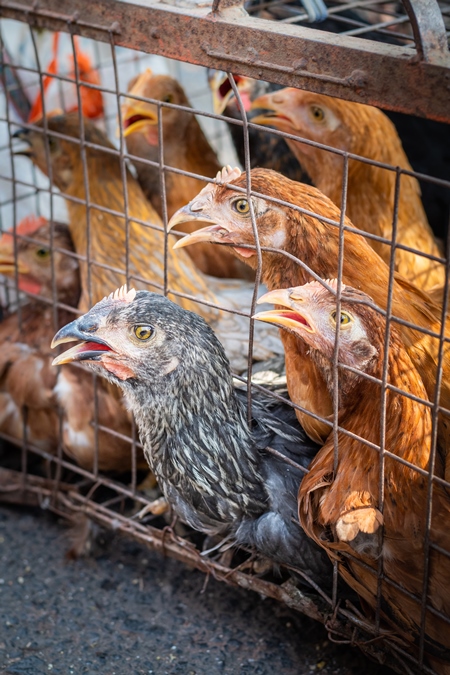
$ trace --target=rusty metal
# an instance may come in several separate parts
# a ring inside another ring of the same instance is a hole
[[[383,108],[449,122],[450,56],[441,39],[427,47],[430,33],[438,23],[426,24],[428,14],[420,12],[417,21],[420,51],[416,52],[405,46],[388,44],[328,33],[305,27],[282,24],[245,15],[229,17],[226,12],[211,13],[208,8],[180,8],[153,1],[146,6],[124,3],[119,0],[98,0],[94,3],[87,3],[83,0],[70,0],[70,12],[62,10],[59,0],[42,0],[37,4],[31,0],[0,0],[0,14],[5,17],[28,21],[30,25],[79,34],[104,42],[109,41],[112,33],[116,45],[159,54],[170,58],[228,71],[232,68],[240,74],[305,89]],[[436,0],[426,0],[430,8],[437,6]]]
[[[445,27],[441,11],[436,0],[404,0],[404,5],[410,18],[412,27],[414,33],[418,57],[427,62],[439,61],[441,58],[446,59],[449,53]]]
[[[386,45],[340,36],[332,36],[309,29],[266,21],[244,14],[241,0],[218,0],[207,10],[186,10],[153,2],[147,7],[100,0],[90,6],[82,0],[69,0],[61,14],[55,0],[24,3],[0,0],[0,13],[39,26],[56,27],[71,34],[73,51],[73,35],[80,34],[110,43],[114,78],[114,89],[83,82],[83,87],[114,94],[120,115],[120,103],[126,92],[120,90],[115,45],[124,45],[170,56],[176,47],[178,58],[203,65],[222,66],[245,73],[288,84],[301,84],[313,90],[339,94],[344,99],[382,103],[382,107],[419,111],[434,119],[450,119],[448,106],[449,64],[441,29],[434,43],[428,32],[438,19],[419,10],[415,24],[417,52],[406,46]],[[338,593],[338,565],[334,565],[332,598],[311,583],[314,592],[305,594],[290,582],[272,582],[253,574],[251,558],[241,565],[227,567],[199,552],[187,538],[180,538],[153,525],[153,516],[141,523],[136,515],[150,500],[137,486],[136,449],[142,447],[136,439],[134,425],[131,438],[95,423],[95,433],[108,432],[112,439],[128,440],[132,455],[131,481],[127,484],[99,472],[97,439],[92,471],[85,470],[63,456],[61,441],[55,456],[31,444],[25,432],[21,443],[21,472],[0,468],[0,500],[39,506],[69,518],[81,513],[107,528],[112,528],[163,553],[176,558],[216,578],[271,597],[325,624],[333,639],[360,646],[369,656],[401,673],[432,672],[423,662],[425,611],[441,614],[427,605],[428,549],[440,549],[429,540],[433,484],[448,485],[444,479],[433,476],[436,448],[436,418],[440,411],[439,392],[442,375],[440,368],[434,402],[421,399],[388,383],[385,357],[382,379],[364,375],[367,379],[379,383],[383,392],[380,446],[340,427],[336,406],[332,420],[327,420],[336,441],[341,432],[380,452],[380,505],[383,501],[384,459],[389,458],[420,473],[428,481],[429,493],[423,593],[420,599],[390,580],[382,579],[416,602],[422,602],[423,613],[418,656],[411,653],[411,648],[382,629],[378,605],[374,623],[364,617],[350,602],[343,606]],[[385,394],[389,389],[433,409],[433,441],[430,470],[421,469],[385,448],[384,433]],[[322,221],[339,228],[342,253],[344,231],[352,231],[392,246],[387,311],[381,311],[374,304],[366,303],[386,317],[386,337],[393,322],[412,327],[411,323],[391,315],[395,249],[418,251],[396,242],[396,223],[401,174],[409,175],[450,187],[449,182],[390,166],[311,141],[305,143],[342,156],[344,169],[342,204],[346,205],[349,158],[394,171],[396,176],[392,240],[372,235],[345,224],[343,214],[338,222],[321,217]],[[89,210],[93,207],[107,214],[124,218],[127,225],[125,270],[92,260],[88,246],[87,255],[69,254],[92,269],[94,265],[130,276],[128,261],[129,248],[127,187],[124,183],[124,213],[90,202],[86,149],[95,148],[120,159],[123,183],[126,176],[126,162],[137,158],[127,153],[121,128],[118,150],[102,147],[86,141],[80,117],[81,139],[68,138],[79,145],[83,162],[86,201],[62,194],[63,198],[85,205],[89,232]],[[208,178],[164,164],[162,108],[178,108],[213,119],[227,119],[204,111],[134,96],[158,106],[159,161],[138,160],[159,169],[164,228],[131,218],[136,222],[164,232],[167,252],[167,206],[165,202],[165,174],[171,172],[201,179]],[[315,215],[299,206],[252,191],[250,180],[250,152],[248,130],[259,128],[248,120],[232,74],[228,74],[243,120],[226,120],[243,128],[247,188],[235,188],[249,198],[254,195],[309,215]],[[247,377],[237,376],[247,386],[250,411],[252,389],[261,390],[320,421],[320,417],[251,380],[251,347]],[[306,269],[313,278],[321,278],[303,262],[287,252],[260,246],[254,216],[251,212],[256,246],[242,246],[257,250],[259,276],[261,269],[261,251],[279,252]],[[218,307],[204,299],[172,292],[165,276],[164,286],[142,278],[138,278],[162,293],[190,298],[201,304]],[[52,186],[44,188],[16,177],[12,161],[12,177],[0,176],[2,180],[40,192],[52,195]],[[48,477],[42,478],[29,472],[29,453],[46,460]],[[440,334],[421,327],[420,332],[440,339],[439,368],[442,363],[445,340],[443,327]],[[378,579],[378,598],[381,603],[382,558],[376,571],[368,568]],[[52,300],[41,298],[56,310],[69,308],[58,302],[54,286]],[[303,58],[287,64],[288,48],[298,53],[305,47]],[[115,494],[105,503],[97,495],[101,485]],[[421,86],[420,96],[405,96],[409,85]],[[443,88],[428,100],[432,80]],[[208,42],[195,41],[188,43],[197,30]],[[78,67],[75,74],[79,107],[81,101]],[[233,310],[237,315],[252,316],[255,297],[250,311]],[[444,293],[443,318],[447,312],[449,288]],[[318,45],[322,46],[325,59],[313,57]],[[337,357],[333,365],[336,391],[338,387]],[[239,48],[247,37],[248,50],[242,57]],[[39,74],[41,88],[45,70],[22,69]],[[74,82],[73,78],[50,74],[62,82]],[[52,132],[44,129],[47,147]],[[18,441],[0,433],[3,438],[17,445]],[[445,263],[445,257],[424,256]],[[342,255],[337,279],[342,280]],[[297,138],[284,133],[273,131],[274,135]],[[417,5],[416,0],[409,0],[411,9]],[[6,122],[13,128],[7,109]],[[360,375],[359,370],[339,366]],[[16,240],[33,238],[16,235]],[[20,63],[11,65],[20,72]],[[339,309],[340,287],[336,296]],[[403,77],[401,91],[396,88]],[[431,10],[436,5],[426,0]],[[399,102],[394,105],[394,90]],[[375,70],[368,68],[373,59]],[[52,135],[68,140],[63,134]],[[336,331],[336,347],[340,337]]]

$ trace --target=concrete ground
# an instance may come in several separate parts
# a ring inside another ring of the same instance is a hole
[[[7,675],[75,675],[100,673],[107,675],[303,675],[317,672],[340,675],[379,675],[392,672],[371,663],[355,649],[330,643],[322,626],[276,602],[243,590],[232,588],[210,579],[204,591],[205,576],[122,537],[100,532],[91,556],[69,562],[65,555],[69,546],[66,528],[51,515],[41,511],[1,506],[0,511],[0,673]]]

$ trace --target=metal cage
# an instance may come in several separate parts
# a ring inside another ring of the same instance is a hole
[[[64,196],[34,169],[25,174],[12,156],[14,132],[20,127],[38,129],[17,113],[17,76],[33,98],[41,94],[45,114],[45,78],[51,78],[60,89],[58,99],[64,109],[64,87],[76,87],[77,105],[81,105],[81,89],[101,92],[105,102],[104,128],[116,147],[108,150],[85,139],[83,119],[80,115],[80,154],[83,159],[86,194],[90,194],[85,149],[91,147],[119,157],[124,177],[126,165],[137,158],[127,153],[122,130],[116,139],[115,135],[121,102],[127,94],[126,80],[149,64],[192,84],[194,108],[182,108],[197,115],[224,163],[236,162],[224,121],[242,128],[247,176],[251,165],[248,130],[259,128],[248,120],[232,73],[449,123],[450,58],[447,42],[450,3],[433,0],[405,0],[398,2],[329,0],[327,8],[337,27],[335,33],[309,26],[306,13],[295,0],[221,0],[209,2],[174,0],[166,4],[152,0],[134,5],[120,0],[68,0],[63,6],[54,0],[0,0],[2,57],[1,77],[4,93],[0,125],[3,159],[0,175],[0,213],[2,230],[8,230],[29,212],[44,213],[51,223],[64,216]],[[373,621],[354,603],[339,600],[337,565],[331,596],[311,581],[311,592],[305,593],[284,575],[278,579],[258,574],[248,560],[233,559],[228,565],[200,553],[198,534],[181,534],[154,515],[136,516],[152,502],[152,493],[141,488],[137,456],[140,445],[134,426],[131,438],[98,424],[98,398],[94,401],[95,446],[93,467],[83,468],[65,454],[62,432],[53,453],[29,442],[26,420],[21,441],[2,432],[2,439],[20,447],[20,458],[5,461],[0,471],[0,500],[46,507],[70,519],[81,512],[104,527],[113,528],[163,553],[185,562],[218,579],[270,596],[325,624],[332,639],[358,646],[373,658],[399,672],[434,672],[423,659],[424,617],[418,655],[410,653],[406,644],[393,642],[381,627],[379,610]],[[94,68],[101,76],[100,84],[81,81],[76,64],[74,74],[53,72],[41,58],[42,35],[63,34],[66,51],[77,64],[76,37],[80,36],[89,48]],[[226,70],[244,119],[240,121],[212,113],[205,76],[205,67]],[[343,168],[342,214],[347,201],[348,163],[352,160],[374,164],[395,173],[394,242],[364,234],[395,247],[396,213],[402,176],[413,175],[424,184],[435,184],[450,190],[450,181],[377,163],[363,157],[308,141],[312,145],[341,155]],[[117,440],[130,444],[131,466],[124,479],[98,469],[98,433],[109,433],[112,445]],[[164,163],[161,109],[179,105],[143,98],[157,106],[160,150],[158,166],[163,203],[165,198],[165,175],[187,172]],[[3,302],[21,318],[17,273],[15,283],[2,282]],[[249,320],[249,350],[247,371],[236,376],[245,385],[252,373],[253,322]],[[101,212],[130,221],[127,191],[124,184],[124,214],[102,205]],[[71,309],[75,317],[80,310],[59,303],[55,287],[51,301],[56,326],[59,311]],[[150,288],[178,300],[165,280],[162,285],[143,278]],[[448,304],[448,256],[437,259],[446,265],[443,318]],[[65,252],[92,270],[97,263],[88,256]],[[395,260],[392,255],[388,296],[392,299]],[[92,206],[87,198],[84,203],[88,233]],[[163,207],[164,239],[168,247],[167,208]],[[256,295],[251,305],[241,310],[249,319],[255,312]],[[24,49],[14,50],[11,35],[22,38]],[[343,214],[336,226],[342,239],[346,227]],[[433,483],[449,484],[435,476],[429,476],[430,500]],[[338,418],[336,409],[330,428],[337,438]],[[271,199],[276,203],[302,211],[301,205]],[[35,457],[45,460],[45,470],[35,470]],[[435,428],[439,406],[423,401],[432,408]],[[388,333],[392,318],[390,301],[386,314]],[[256,381],[249,389],[249,403],[253,388],[269,390]],[[195,297],[198,306],[208,306],[208,298]],[[133,284],[127,262],[121,272]],[[441,223],[441,232],[448,241],[448,223]],[[388,386],[386,368],[381,384],[385,393]],[[446,341],[441,331],[440,364]],[[206,181],[212,177],[187,173],[191,177]],[[381,444],[379,450],[384,459],[389,450]],[[48,141],[52,135],[44,125],[43,132]],[[436,437],[434,433],[432,459],[436,451]],[[357,19],[347,11],[358,10]],[[272,131],[275,136],[287,136],[282,132]],[[262,277],[258,268],[255,284]],[[256,193],[246,189],[248,198]]]

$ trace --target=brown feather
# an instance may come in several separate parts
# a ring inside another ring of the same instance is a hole
[[[316,188],[292,181],[268,169],[256,169],[251,172],[252,192],[288,202],[318,215],[309,215],[258,197],[253,197],[260,242],[262,246],[273,247],[283,250],[301,260],[321,278],[334,278],[338,276],[340,211],[333,202]],[[363,237],[347,229],[343,236],[343,282],[370,295],[379,307],[386,309],[388,301],[389,268]],[[292,400],[326,418],[331,413],[331,402],[322,375],[310,360],[303,342],[283,332],[282,338],[289,367],[288,381]],[[255,244],[251,222],[248,214],[241,216],[232,206],[240,195],[230,188],[217,185],[212,193],[196,198],[196,205],[204,204],[198,215],[199,219],[207,215],[214,222],[226,227],[227,233],[211,240],[232,242],[235,253],[255,268],[258,261],[255,254],[242,258],[237,250],[240,244]],[[396,273],[393,283],[392,316],[440,334],[442,309],[426,293]],[[439,347],[439,340],[414,329],[399,324],[398,329],[410,357],[421,377],[430,400],[434,401]],[[311,274],[296,262],[282,254],[262,251],[262,276],[269,289],[294,287],[313,280]],[[443,378],[440,395],[440,404],[450,411],[450,349],[447,342],[444,347]],[[331,427],[317,421],[297,410],[298,419],[313,438],[325,440]],[[443,450],[449,445],[448,417],[442,412],[439,418],[439,432]],[[231,184],[246,189],[246,178],[243,173]],[[345,226],[352,229],[352,222],[346,217]],[[336,225],[326,223],[321,217],[335,221]],[[446,335],[450,337],[450,327],[446,323]],[[450,479],[450,469],[445,473]]]
[[[161,107],[163,131],[164,165],[200,175],[213,178],[221,168],[217,158],[206,138],[195,115],[185,111]],[[157,108],[155,104],[126,99],[122,107],[122,117],[127,134],[126,138],[127,148],[130,154],[159,163],[159,150],[157,116]],[[174,78],[164,75],[155,75],[148,69],[129,84],[129,94],[175,104],[190,108],[191,104],[181,86]],[[243,264],[226,251],[219,251],[210,244],[206,243],[188,251],[199,269],[209,275],[225,278],[252,278],[251,271]],[[195,178],[172,172],[166,169],[164,174],[168,217],[193,198],[206,183]],[[140,163],[133,159],[137,172],[139,183],[145,195],[162,218],[163,213],[160,168]],[[152,123],[142,127],[142,123],[128,124],[129,119],[146,116],[151,114]],[[185,232],[193,231],[192,225],[186,224],[180,228]]]
[[[74,319],[76,314],[68,309],[55,308],[47,301],[52,300],[52,265],[50,251],[50,224],[41,218],[32,229],[26,220],[17,225],[17,264],[19,288],[39,293],[39,298],[34,298],[0,323],[0,430],[18,440],[22,441],[25,418],[22,409],[26,408],[27,437],[30,442],[50,452],[56,452],[60,438],[60,421],[58,405],[62,413],[63,450],[85,469],[92,470],[95,463],[94,388],[91,374],[75,367],[58,370],[50,366],[54,356],[49,346],[55,331]],[[53,246],[53,260],[57,301],[76,308],[80,294],[79,268],[77,260],[69,255],[74,250],[67,226],[58,223],[54,225]],[[126,436],[132,435],[129,416],[121,404],[122,397],[116,388],[102,380],[97,383],[99,424]],[[98,433],[98,468],[107,471],[128,471],[131,467],[131,444],[100,429]],[[14,237],[7,232],[0,240],[0,259],[4,275],[15,277]],[[147,468],[142,451],[137,451],[137,467]]]
[[[214,328],[223,344],[233,367],[241,371],[247,367],[249,319],[238,312],[249,311],[254,288],[252,283],[244,280],[218,279],[202,275],[185,251],[173,251],[169,241],[166,251],[166,237],[159,217],[129,171],[125,169],[126,183],[124,187],[120,158],[110,152],[114,148],[103,133],[85,120],[84,130],[87,141],[100,147],[85,147],[86,161],[85,166],[79,144],[80,128],[78,114],[51,117],[47,120],[49,131],[69,136],[69,141],[54,137],[51,155],[53,181],[66,197],[70,220],[70,229],[76,253],[89,259],[89,263],[81,261],[81,282],[82,292],[79,308],[84,312],[110,292],[127,282],[136,288],[163,293],[166,286],[168,297],[186,309],[197,312]],[[32,131],[25,136],[31,148],[30,157],[41,170],[48,174],[43,133]],[[253,355],[256,360],[266,359],[282,351],[278,340],[273,341],[273,331],[265,331],[256,342]],[[106,213],[105,208],[119,214],[125,213],[124,188],[128,197],[128,222],[123,216]],[[89,195],[85,194],[85,169]],[[222,310],[222,308],[237,310],[234,314]],[[79,200],[87,201],[88,207]]]
[[[279,113],[281,117],[273,116],[261,117],[261,121],[289,133],[395,167],[412,171],[394,125],[384,113],[377,108],[292,88],[288,88],[257,98],[252,105],[256,108],[268,108]],[[348,187],[346,213],[356,227],[392,241],[396,172],[349,158],[348,167]],[[403,174],[400,183],[396,241],[417,251],[441,257],[441,252],[426,218],[420,196],[420,187],[416,178]],[[337,205],[341,207],[344,160],[341,155],[286,138],[288,146],[307,171],[315,185]],[[445,269],[442,264],[401,249],[395,249],[395,265],[398,272],[421,288],[430,288],[435,285],[443,286],[445,279]],[[392,246],[368,239],[369,243],[388,265]],[[317,121],[313,114],[324,117]]]
[[[299,516],[305,531],[335,559],[339,561],[339,570],[345,579],[375,611],[377,604],[377,581],[378,555],[382,555],[382,616],[408,640],[418,641],[421,618],[421,601],[427,551],[425,545],[428,489],[428,478],[414,469],[405,466],[388,454],[384,459],[384,499],[382,516],[380,501],[380,453],[365,443],[348,436],[343,431],[338,434],[337,458],[336,462],[334,440],[331,436],[312,462],[299,490]],[[424,471],[429,471],[432,426],[431,409],[427,406],[388,388],[386,395],[385,449]],[[340,369],[339,426],[379,447],[381,439],[379,421],[382,415],[382,393],[380,384]],[[446,622],[431,612],[431,607],[450,617],[450,558],[430,548],[430,567],[425,631],[428,639],[445,648],[450,647],[450,640]],[[397,328],[392,325],[388,356],[388,383],[393,386],[427,402],[425,387],[405,348]],[[376,355],[364,370],[370,375],[381,380],[383,374],[385,319],[369,307],[348,302],[350,289],[345,289],[340,307],[361,316],[370,343],[376,350]],[[446,490],[439,484],[434,484],[430,540],[450,553],[450,537],[446,524],[450,515],[450,501]],[[414,600],[391,584],[390,580],[415,595]],[[331,308],[336,305],[334,297],[329,294]],[[442,470],[438,461],[436,468],[438,475]],[[333,363],[329,360],[327,368],[331,371]],[[367,533],[361,541],[361,533]],[[380,537],[383,528],[382,545]]]

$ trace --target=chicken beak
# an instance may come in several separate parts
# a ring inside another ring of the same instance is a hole
[[[56,366],[78,361],[99,361],[103,353],[113,351],[103,340],[83,331],[79,327],[79,318],[60,329],[53,339],[50,348],[54,348],[64,343],[80,340],[80,343],[58,356],[53,360],[52,365]]]
[[[151,110],[150,111],[148,106],[130,105],[123,105],[123,135],[126,137],[141,130],[147,126],[156,126],[158,122],[158,117],[156,113]]]
[[[291,298],[292,289],[276,289],[265,294],[257,300],[257,304],[268,303],[279,305],[289,309],[276,309],[257,313],[252,317],[256,320],[274,324],[278,326],[294,332],[303,331],[314,333],[313,321],[304,307],[300,312],[296,303]]]
[[[258,124],[264,126],[271,125],[275,126],[278,120],[283,120],[287,122],[291,125],[293,124],[291,119],[285,114],[285,109],[286,107],[285,102],[278,104],[273,102],[273,94],[266,94],[259,97],[252,102],[251,110],[263,110],[265,111],[251,118],[251,123]]]
[[[168,232],[183,223],[192,221],[203,222],[211,222],[212,220],[208,215],[204,214],[200,206],[196,200],[178,210],[172,217],[168,224]],[[225,232],[225,228],[214,224],[214,225],[203,228],[181,238],[173,246],[174,249],[188,246],[200,242],[218,241],[217,236],[217,231]]]
[[[16,262],[13,255],[2,254],[0,250],[0,274],[11,277],[15,275],[16,267]],[[17,265],[17,273],[20,275],[25,275],[29,274],[29,269],[23,265],[19,262]]]
[[[210,87],[212,91],[213,103],[213,109],[215,114],[219,115],[223,113],[231,98],[233,97],[234,93],[229,82],[228,77],[223,71],[216,71],[210,81]]]
[[[21,147],[17,150],[14,150],[13,153],[14,156],[24,156],[29,157],[33,154],[32,152],[31,141],[29,135],[30,131],[29,129],[21,128],[16,131],[12,136],[13,139],[18,139],[22,141],[27,144],[27,147]]]
[[[277,115],[268,111],[267,113],[263,113],[255,116],[250,119],[251,124],[257,124],[263,126],[273,125],[274,121],[277,117]]]

